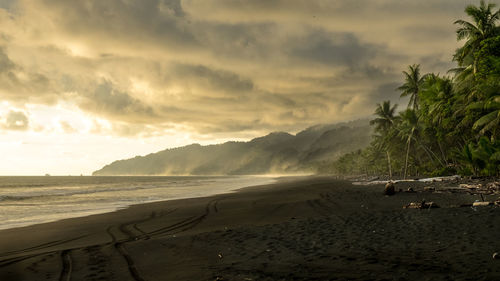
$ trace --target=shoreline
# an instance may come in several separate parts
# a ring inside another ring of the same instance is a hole
[[[87,218],[97,216],[108,215],[119,212],[125,211],[131,208],[137,209],[143,209],[141,208],[149,209],[148,205],[152,205],[161,204],[169,202],[192,200],[200,199],[201,200],[208,200],[213,197],[245,192],[250,192],[254,189],[264,189],[271,188],[275,185],[284,184],[291,182],[304,181],[317,178],[325,178],[325,176],[313,176],[308,175],[304,176],[283,176],[272,178],[272,182],[241,187],[237,187],[229,191],[215,194],[198,196],[167,199],[163,199],[155,201],[141,203],[124,206],[114,210],[92,214],[85,215],[65,218],[52,221],[37,223],[16,227],[0,229],[0,237],[1,237],[2,232],[13,231],[22,231],[26,228],[30,228],[52,224],[58,224],[62,222]]]
[[[500,251],[500,243],[497,238],[500,228],[500,208],[496,206],[476,208],[455,208],[451,206],[478,200],[480,195],[421,192],[407,193],[403,192],[390,197],[382,195],[383,185],[357,186],[348,181],[337,180],[331,177],[302,177],[298,179],[283,179],[274,184],[243,188],[233,193],[136,205],[113,212],[0,231],[0,280],[70,280],[100,280],[299,280],[394,279],[419,280],[422,276],[433,279],[494,279],[500,277],[500,261],[492,259],[492,253]],[[440,203],[442,208],[430,210],[408,210],[401,207],[410,202],[423,199]]]
[[[27,214],[12,213],[13,217],[9,217],[9,213],[0,209],[0,213],[6,221],[0,221],[0,230],[12,229],[69,219],[109,213],[125,209],[131,206],[166,201],[203,197],[228,193],[232,193],[242,188],[277,183],[276,177],[249,175],[244,176],[138,176],[101,176],[85,177],[86,181],[82,182],[75,181],[68,183],[71,186],[80,186],[84,188],[93,182],[88,178],[143,178],[147,180],[156,179],[174,181],[170,183],[161,181],[157,184],[170,184],[171,186],[165,189],[165,192],[160,195],[154,194],[150,197],[144,196],[137,202],[126,200],[120,200],[119,194],[115,201],[109,200],[108,204],[90,205],[86,206],[75,204],[77,208],[73,208],[66,213],[56,210],[52,212],[45,212],[46,216],[34,216],[28,212]],[[6,196],[0,195],[0,206],[4,202],[4,196],[8,200],[12,197],[24,199],[26,195],[30,198],[30,194],[14,195],[10,196],[8,190]],[[182,181],[187,180],[203,181],[186,185],[182,185],[182,191],[176,184],[177,178]],[[31,209],[44,208],[44,203],[30,203]],[[82,179],[82,177],[64,176],[55,176],[51,178],[59,179],[71,178]],[[55,186],[51,186],[55,183],[44,183],[50,188],[56,188],[60,185],[56,182]],[[123,185],[132,185],[144,182],[124,182]],[[104,186],[100,189],[105,191],[109,187]],[[76,195],[85,194],[85,191],[80,193],[76,191]],[[111,185],[110,192],[115,192],[114,188]],[[20,176],[19,179],[30,178],[25,176]],[[46,178],[44,177],[33,177],[36,178]],[[14,219],[19,218],[20,222]],[[97,193],[102,191],[94,191]]]

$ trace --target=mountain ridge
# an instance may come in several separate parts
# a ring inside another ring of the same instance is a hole
[[[371,130],[368,120],[357,120],[355,121],[311,126],[293,135],[286,132],[273,132],[246,142],[232,141],[204,146],[196,143],[180,147],[171,148],[141,156],[137,156],[127,159],[117,160],[93,172],[93,175],[244,175],[269,174],[317,173],[320,167],[324,167],[345,153],[366,147],[370,141]]]

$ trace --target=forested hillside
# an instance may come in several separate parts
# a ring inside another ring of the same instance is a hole
[[[140,156],[130,159],[116,161],[93,173],[95,175],[230,175],[273,174],[308,173],[329,172],[325,167],[330,167],[332,162],[343,154],[366,147],[370,142],[371,129],[366,119],[352,122],[339,124],[313,126],[294,135],[282,132],[272,133],[263,137],[256,138],[248,142],[229,142],[222,144],[203,146],[197,144],[165,150],[144,156]]]
[[[479,6],[470,5],[464,10],[468,20],[455,20],[457,40],[464,44],[454,52],[453,60],[457,67],[449,70],[448,74],[421,73],[419,64],[409,66],[399,89],[402,97],[409,97],[410,101],[406,109],[398,113],[397,106],[385,101],[378,104],[375,110],[376,118],[370,121],[375,130],[370,147],[343,156],[330,167],[337,174],[371,174],[407,177],[424,174],[441,175],[459,173],[465,175],[499,175],[500,159],[500,31],[498,24],[500,14],[495,5],[481,1]]]

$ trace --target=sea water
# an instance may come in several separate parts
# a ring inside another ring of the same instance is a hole
[[[267,177],[235,176],[208,177],[190,176],[175,177],[169,176],[83,176],[71,177],[45,176],[43,177],[0,177],[0,229],[19,227],[70,218],[110,212],[136,204],[176,199],[200,197],[230,192],[243,187],[272,183],[274,179]]]

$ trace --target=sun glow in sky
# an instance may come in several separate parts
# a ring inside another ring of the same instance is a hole
[[[113,161],[192,143],[210,144],[233,140],[246,140],[274,131],[296,132],[314,124],[344,121],[371,116],[375,103],[388,99],[397,103],[399,95],[395,90],[402,78],[401,71],[411,64],[421,63],[423,71],[444,73],[453,66],[450,62],[452,52],[457,46],[454,21],[462,16],[465,5],[479,1],[438,0],[434,1],[368,0],[331,1],[321,0],[259,0],[253,1],[211,0],[0,0],[0,167],[0,175],[88,174]]]

